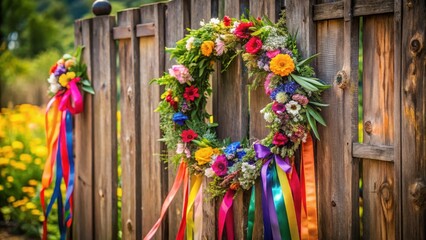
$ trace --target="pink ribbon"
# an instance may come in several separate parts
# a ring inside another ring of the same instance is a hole
[[[59,110],[63,111],[68,110],[73,114],[77,114],[82,112],[83,110],[83,98],[77,86],[77,82],[79,82],[81,78],[73,78],[69,83],[69,89],[63,93],[62,97],[59,104]]]
[[[222,201],[219,212],[219,227],[218,240],[222,240],[223,231],[226,225],[227,240],[228,239],[234,239],[233,218],[233,211],[232,207],[233,203],[233,198],[235,193],[236,192],[230,189],[226,192],[226,193]]]

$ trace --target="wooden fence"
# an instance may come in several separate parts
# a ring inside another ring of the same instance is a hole
[[[268,15],[272,20],[277,20],[280,10],[286,8],[288,25],[291,32],[297,32],[298,45],[304,56],[321,53],[315,63],[316,75],[334,87],[324,93],[324,101],[331,105],[323,111],[328,127],[320,128],[321,141],[316,142],[316,154],[319,234],[321,239],[374,239],[426,239],[426,192],[426,79],[425,20],[426,4],[424,0],[353,0],[333,1],[325,0],[287,1],[261,0],[175,0],[166,4],[159,4],[121,11],[115,16],[103,16],[77,21],[75,25],[75,43],[85,45],[84,58],[97,95],[85,97],[85,112],[76,117],[76,187],[74,197],[75,206],[73,234],[76,239],[118,239],[118,217],[121,221],[123,239],[141,239],[158,218],[161,205],[173,181],[175,169],[162,163],[159,154],[166,150],[160,143],[159,115],[153,112],[160,98],[161,90],[157,85],[150,85],[149,81],[165,72],[172,64],[164,49],[183,37],[187,27],[198,28],[200,20],[225,16],[238,17],[248,9],[254,16]],[[227,73],[212,75],[214,91],[210,107],[219,125],[218,137],[230,136],[233,140],[264,137],[267,131],[259,110],[269,101],[261,90],[249,91],[247,87],[247,75],[240,59],[232,65]],[[166,220],[157,234],[157,239],[174,239],[181,216],[182,199],[177,199],[171,206]],[[216,239],[216,219],[218,202],[203,202],[203,236],[207,239]],[[239,194],[234,205],[236,239],[243,239],[245,235],[248,194]],[[122,186],[121,216],[117,215],[117,184]],[[263,234],[261,220],[257,217],[254,239],[261,239]],[[119,183],[117,174],[117,151],[121,152],[122,177]],[[117,138],[117,108],[121,113],[121,138]],[[359,128],[362,127],[363,141],[359,141]],[[360,112],[358,105],[361,95],[363,104]],[[359,210],[360,204],[364,213],[360,218]]]

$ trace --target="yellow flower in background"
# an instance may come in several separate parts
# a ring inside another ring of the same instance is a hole
[[[11,196],[7,198],[7,201],[10,203],[15,201],[16,200],[14,196]]]
[[[14,160],[12,160],[10,164],[12,167],[18,170],[22,170],[23,171],[27,169],[27,165],[21,162],[18,162]]]
[[[18,150],[22,150],[24,148],[24,144],[22,142],[18,141],[13,141],[12,144],[12,148]]]
[[[8,165],[10,161],[8,158],[0,158],[0,166],[4,165]]]
[[[117,197],[120,198],[122,197],[122,188],[118,187],[120,188],[117,188]]]
[[[22,123],[26,121],[26,119],[25,115],[18,113],[14,113],[16,114],[12,114],[9,119],[12,124],[18,124]]]
[[[204,41],[201,46],[201,51],[203,55],[208,57],[209,56],[210,56],[214,48],[214,42],[212,41]]]
[[[43,145],[38,145],[40,146],[31,147],[30,151],[32,151],[30,152],[38,157],[43,158],[47,157],[47,147]]]
[[[33,179],[30,179],[28,182],[29,185],[32,186],[37,186],[38,185],[38,181]]]
[[[21,190],[25,193],[31,194],[31,195],[35,193],[37,191],[33,188],[35,187],[22,187]]]
[[[40,158],[36,158],[34,161],[35,164],[41,166],[42,168],[42,160]]]
[[[68,83],[77,76],[76,75],[74,72],[68,72],[64,74],[62,74],[59,78],[59,84],[64,87],[68,87]]]
[[[278,54],[273,58],[271,59],[270,64],[270,69],[274,74],[282,76],[282,77],[287,76],[292,72],[294,71],[295,67],[295,65],[292,58],[287,54]]]
[[[7,182],[14,182],[14,178],[11,176],[9,176],[6,178]]]
[[[210,162],[211,160],[211,158],[214,153],[214,151],[212,147],[204,147],[206,148],[201,148],[195,152],[195,159],[198,163],[199,165],[203,165]]]
[[[32,156],[28,154],[24,154],[26,153],[20,155],[20,160],[26,163],[31,163],[32,161]]]
[[[44,221],[44,215],[40,215],[39,217],[39,221],[42,222]]]
[[[25,207],[28,209],[36,209],[37,207],[33,202],[29,202],[25,204]]]
[[[3,185],[0,185],[0,191],[4,190],[4,189]]]
[[[43,213],[39,210],[37,209],[32,209],[31,212],[31,214],[37,216],[39,216]]]

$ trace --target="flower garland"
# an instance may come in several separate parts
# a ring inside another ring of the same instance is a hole
[[[302,145],[311,143],[310,130],[319,139],[316,123],[326,125],[319,112],[325,104],[321,103],[320,94],[330,87],[314,77],[315,73],[309,63],[316,55],[303,60],[296,46],[296,38],[288,33],[285,23],[285,16],[276,25],[267,19],[244,18],[239,20],[225,16],[222,21],[214,18],[207,22],[201,22],[200,29],[194,29],[173,48],[167,49],[178,63],[170,68],[168,73],[152,82],[165,86],[166,91],[162,94],[160,103],[156,111],[160,113],[160,127],[164,134],[162,139],[169,149],[177,151],[169,162],[184,164],[187,169],[180,175],[205,176],[212,179],[207,190],[214,197],[224,197],[219,215],[219,238],[222,239],[223,227],[227,226],[228,239],[233,239],[233,231],[229,222],[232,217],[232,198],[237,191],[251,189],[260,176],[263,186],[262,204],[265,212],[270,214],[264,214],[265,237],[284,238],[291,235],[291,239],[297,239],[301,232],[301,223],[299,214],[285,218],[295,220],[285,230],[282,226],[287,221],[275,213],[287,210],[287,216],[296,209],[299,213],[300,184],[294,166],[294,154]],[[261,110],[270,131],[266,138],[255,142],[252,146],[242,142],[231,143],[217,139],[214,128],[218,125],[213,123],[211,115],[205,111],[207,99],[211,94],[212,90],[208,80],[210,75],[214,70],[214,64],[220,63],[224,72],[234,58],[241,55],[255,86],[262,82],[266,93],[272,101]],[[182,232],[186,222],[192,222],[192,206],[195,200],[184,196],[190,207],[184,213],[181,224]],[[275,190],[281,194],[282,199],[277,202],[270,197]],[[145,239],[151,238],[156,231],[155,226]],[[290,200],[282,198],[285,194],[293,196]],[[192,240],[192,232],[186,233]],[[254,204],[254,196],[250,204]],[[191,188],[195,192],[200,190]]]
[[[53,65],[50,70],[50,75],[47,81],[50,84],[49,91],[53,96],[47,106],[45,119],[48,151],[48,157],[44,169],[42,177],[42,188],[40,194],[41,204],[44,212],[43,233],[43,239],[47,239],[47,221],[54,203],[57,202],[58,210],[58,224],[61,235],[61,239],[65,239],[67,234],[67,229],[70,228],[72,221],[72,196],[74,188],[74,168],[73,145],[73,130],[72,115],[77,114],[83,111],[83,98],[80,92],[80,89],[94,95],[94,91],[88,78],[86,70],[86,66],[81,60],[81,55],[83,47],[79,46],[74,55],[66,54]],[[55,178],[54,190],[49,203],[46,208],[45,201],[45,191],[51,184],[53,177]],[[60,188],[63,178],[66,188],[65,203],[64,205],[61,188]],[[52,169],[56,166],[55,171]]]

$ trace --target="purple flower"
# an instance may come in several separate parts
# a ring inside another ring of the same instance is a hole
[[[58,65],[55,71],[54,70],[54,75],[57,77],[61,76],[62,74],[66,73],[67,70],[66,69],[64,65],[62,64],[58,64]]]
[[[284,87],[284,91],[289,94],[292,95],[293,95],[296,90],[298,89],[299,85],[298,83],[297,85],[297,83],[293,81],[290,81],[286,83]]]
[[[183,126],[186,120],[188,120],[188,117],[182,113],[180,112],[178,112],[174,114],[172,120],[177,124],[181,126]]]
[[[287,54],[291,57],[293,57],[293,53],[288,49],[286,48],[282,48],[281,50],[280,48],[280,53],[283,54]]]
[[[225,156],[223,155],[219,155],[221,156],[218,156],[212,166],[211,166],[213,170],[216,174],[216,175],[220,176],[224,176],[227,174],[228,168],[228,162]]]

